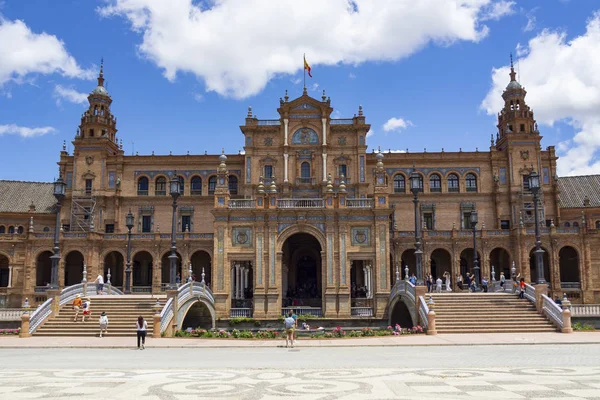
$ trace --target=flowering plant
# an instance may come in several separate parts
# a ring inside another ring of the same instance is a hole
[[[20,332],[20,328],[15,328],[17,329],[0,329],[0,335],[18,335]]]

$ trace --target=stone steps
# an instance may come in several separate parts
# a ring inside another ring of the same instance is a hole
[[[553,332],[557,331],[555,326],[542,315],[537,312],[536,307],[527,300],[516,298],[513,294],[497,293],[445,293],[441,294],[432,294],[436,316],[436,328],[439,333],[498,333]]]
[[[152,336],[154,308],[157,299],[146,297],[130,298],[123,296],[113,296],[109,297],[98,297],[92,298],[91,307],[92,314],[86,318],[86,322],[81,322],[81,311],[77,322],[72,321],[75,314],[70,303],[62,306],[58,315],[50,319],[35,331],[34,336],[66,336],[89,337],[99,336],[99,318],[102,312],[106,312],[109,322],[107,336],[136,336],[136,328],[135,324],[140,314],[148,324],[148,336]],[[163,307],[167,299],[160,299],[159,304]]]

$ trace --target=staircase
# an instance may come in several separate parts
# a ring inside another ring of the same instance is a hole
[[[525,299],[519,299],[516,295],[500,293],[444,293],[440,294],[432,294],[435,303],[434,310],[436,314],[436,328],[439,333],[505,333],[512,332],[516,333],[551,332],[556,332],[556,327],[548,320],[538,313],[535,306]]]
[[[91,301],[91,318],[86,316],[86,322],[81,322],[82,311],[78,318],[78,322],[73,322],[74,314],[71,303],[62,306],[58,315],[51,318],[35,331],[34,336],[99,336],[99,318],[102,311],[106,312],[109,320],[107,336],[136,336],[136,319],[141,315],[148,324],[147,335],[152,337],[154,308],[157,299],[147,295],[123,295],[121,296],[89,296]],[[159,299],[160,306],[164,307],[166,300],[164,297]]]

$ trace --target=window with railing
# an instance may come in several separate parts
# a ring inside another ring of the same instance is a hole
[[[265,165],[264,168],[264,178],[269,178],[269,179],[273,177],[273,166],[271,165]]]
[[[228,185],[230,194],[233,195],[237,195],[238,193],[238,180],[237,176],[233,175],[230,175],[228,181],[229,181]]]
[[[208,194],[213,196],[216,188],[217,181],[217,177],[216,176],[212,176],[209,178],[208,185]]]
[[[523,175],[522,178],[522,183],[523,191],[525,192],[529,192],[530,190],[529,183],[529,179],[528,175]]]
[[[141,177],[138,179],[137,188],[137,195],[140,196],[147,196],[148,194],[149,185],[149,181],[147,177]]]
[[[477,192],[477,179],[475,175],[470,173],[466,175],[466,188],[467,192]]]
[[[427,230],[433,230],[434,228],[434,217],[432,212],[426,212],[423,214],[423,218],[424,224]]]
[[[150,215],[143,215],[142,218],[142,231],[143,233],[147,233],[152,232],[152,216]]]
[[[300,171],[301,175],[301,178],[310,178],[311,174],[311,172],[310,163],[306,162],[303,162],[301,165]]]
[[[430,192],[441,192],[441,178],[438,174],[434,174],[430,176]]]
[[[166,178],[164,177],[158,177],[155,182],[155,195],[158,196],[165,196],[166,194]]]
[[[348,177],[347,170],[347,165],[345,164],[340,164],[338,170],[339,176],[340,178],[343,174],[344,177]]]
[[[459,177],[455,174],[450,174],[448,177],[448,192],[452,193],[456,193],[459,192]]]
[[[393,179],[394,189],[394,193],[405,193],[406,186],[405,185],[406,181],[404,176],[400,174],[396,174]]]
[[[114,233],[114,224],[106,224],[105,227],[105,233]]]
[[[92,193],[93,181],[92,179],[86,179],[85,182],[85,194],[89,195]]]
[[[193,196],[198,195],[202,195],[202,178],[199,176],[193,176],[191,180],[191,184],[190,188],[192,197]]]

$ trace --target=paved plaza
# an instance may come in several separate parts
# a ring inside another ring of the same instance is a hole
[[[0,348],[0,399],[51,399],[55,398],[172,400],[183,399],[223,399],[266,400],[283,398],[316,399],[600,399],[600,344],[570,344],[554,345],[533,345],[407,346],[333,347],[299,347],[292,349],[276,347],[169,348],[149,347],[145,350],[98,348]]]

